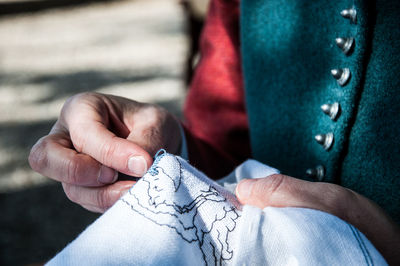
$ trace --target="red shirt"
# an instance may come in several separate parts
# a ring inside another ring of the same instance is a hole
[[[184,111],[186,120],[184,124],[190,162],[209,176],[215,178],[221,177],[227,174],[238,164],[250,156],[250,148],[247,116],[245,108],[244,93],[240,56],[239,25],[239,0],[212,0],[204,29],[202,34],[200,46],[201,52],[201,59],[197,67],[186,101]]]

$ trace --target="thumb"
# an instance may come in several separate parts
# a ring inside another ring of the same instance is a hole
[[[240,203],[244,205],[252,205],[263,209],[268,206],[275,207],[300,207],[320,210],[342,217],[343,203],[348,202],[352,195],[348,190],[337,185],[317,182],[310,182],[279,174],[275,174],[265,178],[255,179],[246,179],[240,182],[236,189],[236,194]]]
[[[316,207],[313,199],[317,199],[319,195],[318,190],[312,183],[294,178],[279,174],[275,174],[264,178],[254,179],[246,179],[241,181],[236,188],[236,195],[240,203],[244,205],[252,205],[260,208],[264,208],[268,206],[279,207]]]
[[[236,188],[236,195],[241,204],[246,205],[252,205],[260,208],[264,208],[272,203],[272,195],[282,188],[280,188],[285,178],[285,176],[278,174],[263,178],[255,179],[245,179],[240,182],[239,183]]]

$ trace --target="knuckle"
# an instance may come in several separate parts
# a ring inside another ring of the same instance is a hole
[[[160,149],[166,146],[164,144],[168,142],[163,139],[163,134],[161,133],[159,128],[155,127],[152,127],[145,130],[144,130],[142,139],[140,142],[140,146],[150,153],[150,154],[154,154]]]
[[[69,111],[69,109],[73,108],[80,102],[83,93],[81,93],[69,97],[65,102],[61,110],[61,116],[65,116]]]
[[[72,111],[80,108],[82,104],[89,103],[95,100],[96,99],[98,99],[100,94],[92,92],[84,92],[82,93],[76,94],[68,98],[64,104],[61,111],[61,117],[68,116],[68,113],[70,113],[72,109]]]
[[[40,173],[49,166],[48,157],[49,140],[47,137],[43,137],[45,138],[40,139],[32,148],[28,157],[29,163],[32,169]]]
[[[100,159],[103,164],[108,165],[112,165],[112,161],[115,154],[116,148],[116,143],[113,141],[115,137],[114,137],[109,141],[104,142],[100,149],[100,154],[101,158]]]
[[[96,204],[98,208],[104,212],[105,211],[110,207],[111,207],[110,198],[109,194],[106,192],[108,192],[107,189],[100,189],[96,195],[97,198],[96,199],[97,204]]]
[[[258,179],[252,187],[250,193],[250,197],[257,205],[262,206],[266,206],[273,203],[276,196],[280,194],[285,192],[282,187],[286,176],[278,174],[272,175],[266,178]]]
[[[274,174],[276,175],[271,175],[264,178],[254,179],[250,184],[245,186],[242,192],[246,192],[243,194],[246,194],[242,200],[244,203],[256,206],[262,208],[268,206],[272,206],[276,203],[276,199],[279,199],[282,193],[285,194],[285,192],[282,187],[284,182],[287,178],[286,176],[279,174]],[[242,198],[239,191],[239,200]],[[241,190],[240,186],[239,190]]]
[[[270,176],[264,180],[266,181],[259,186],[255,186],[256,190],[262,190],[258,192],[261,192],[265,194],[270,196],[277,193],[281,192],[283,188],[284,181],[285,181],[287,177],[283,175],[279,174],[275,174],[275,175]]]
[[[75,159],[71,159],[66,161],[66,171],[67,169],[66,176],[66,182],[70,183],[71,184],[75,184],[79,182],[79,172],[80,164]]]
[[[152,124],[148,125],[148,127],[143,130],[143,134],[142,134],[145,139],[149,139],[149,140],[154,138],[158,138],[159,139],[161,134],[160,133],[160,128],[159,128],[157,123]]]
[[[75,106],[94,106],[102,102],[102,96],[100,93],[92,92],[82,92],[71,97],[71,104]]]
[[[82,101],[90,100],[99,96],[100,94],[93,92],[83,92],[74,95],[67,99],[66,103],[69,104],[74,104],[79,103]]]

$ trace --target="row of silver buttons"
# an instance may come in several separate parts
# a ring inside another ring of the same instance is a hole
[[[332,75],[336,80],[339,85],[343,87],[347,84],[351,77],[351,73],[349,68],[343,68],[341,69],[332,69],[331,72]],[[340,104],[337,102],[330,104],[323,104],[321,107],[322,111],[327,115],[335,122],[340,115]],[[348,37],[346,38],[336,38],[336,44],[342,51],[345,55],[349,55],[353,48],[356,40],[352,37]],[[331,148],[334,142],[334,134],[331,132],[324,134],[319,134],[315,136],[315,140],[327,151]],[[323,180],[325,176],[325,166],[319,165],[314,168],[307,169],[306,172],[307,175],[316,179],[319,181]],[[349,19],[352,23],[356,23],[357,15],[357,11],[353,8],[341,10],[340,14],[343,18]]]

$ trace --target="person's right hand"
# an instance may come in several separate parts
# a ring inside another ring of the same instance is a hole
[[[115,96],[95,93],[83,93],[72,97],[64,104],[59,118],[48,135],[42,138],[33,146],[29,158],[29,163],[34,170],[57,181],[62,182],[64,190],[69,199],[92,211],[103,212],[114,204],[135,182],[131,181],[117,181],[118,172],[137,177],[141,177],[152,164],[152,157],[158,149],[164,148],[171,153],[176,153],[180,150],[181,140],[179,122],[163,108],[155,105],[140,103],[128,99]]]

